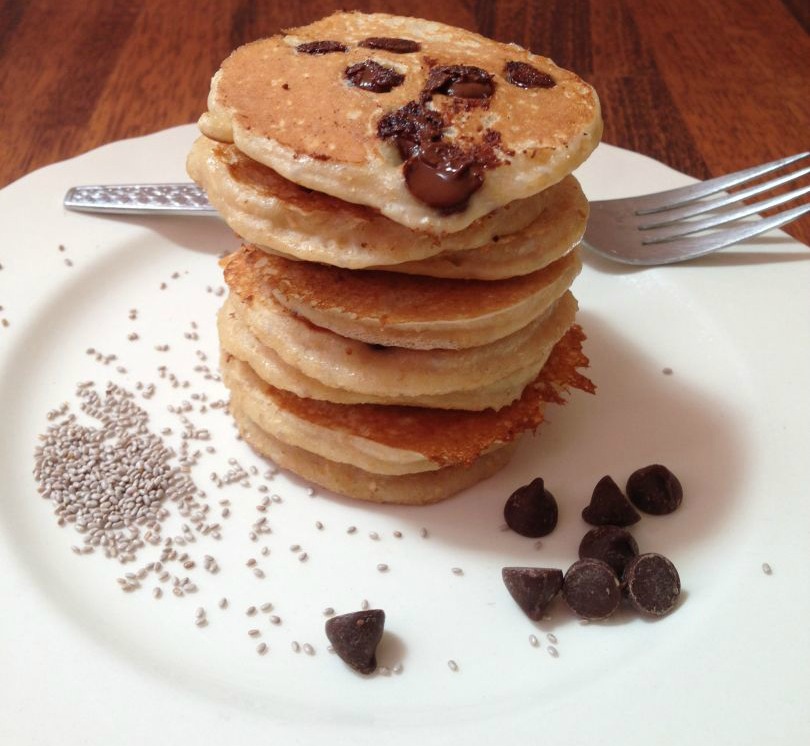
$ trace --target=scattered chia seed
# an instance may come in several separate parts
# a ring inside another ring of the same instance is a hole
[[[228,606],[228,599],[224,597],[222,598],[221,598],[218,604],[219,608],[222,609],[226,609]]]
[[[263,570],[257,567],[253,569],[254,576],[260,579],[262,579],[266,576]]]
[[[401,674],[403,670],[403,664],[398,662],[398,663],[393,666],[392,671],[395,674]]]
[[[386,572],[390,569],[389,568],[388,564],[384,563],[379,563],[377,566],[377,570],[380,572]]]
[[[352,534],[356,532],[357,530],[357,528],[356,527],[352,525],[353,526],[349,526],[346,531],[347,534]]]
[[[291,646],[292,649],[294,653],[299,653],[301,649],[300,644],[296,641],[292,641]]]
[[[536,635],[532,634],[530,634],[528,639],[531,646],[535,647],[539,647],[540,643]]]
[[[326,607],[323,611],[323,615],[329,617],[327,616],[332,616],[336,613],[333,607]]]
[[[324,525],[321,521],[317,521],[316,520],[315,525],[318,530],[322,530],[324,529]]]
[[[388,667],[384,666],[379,666],[377,669],[377,673],[380,675],[385,676],[389,676],[391,675],[391,671]]]
[[[299,562],[305,562],[308,560],[309,556],[307,552],[302,552],[298,557]]]
[[[453,567],[451,570],[452,573],[456,575],[463,575],[463,569],[459,567]]]
[[[270,615],[269,620],[271,624],[277,625],[281,624],[282,620],[281,619],[278,615]]]
[[[423,538],[428,538],[428,532],[427,528],[424,527],[420,529],[420,536]]]
[[[271,611],[273,608],[273,604],[269,602],[265,602],[267,603],[263,603],[260,607],[260,610],[265,613]]]
[[[162,589],[159,587],[154,587],[152,591],[152,594],[155,599],[160,599],[162,596]]]
[[[368,600],[364,599],[361,603],[361,610],[368,610],[370,605]]]
[[[245,612],[247,616],[254,616],[257,612],[257,610],[255,606],[251,606],[246,609],[246,612]]]
[[[315,651],[314,647],[310,644],[308,643],[304,643],[302,647],[303,650],[305,654],[310,655],[310,656],[315,655]]]
[[[762,564],[761,569],[762,567],[762,572],[767,575],[771,575],[773,572],[772,568],[767,562]]]
[[[402,538],[403,536],[402,532],[397,530],[393,531],[393,536],[396,538]]]
[[[259,655],[263,655],[267,652],[268,648],[267,644],[263,642],[262,642],[257,646],[256,651]]]
[[[248,635],[252,637],[257,637],[261,635],[261,634],[260,630],[254,628],[249,630],[248,631]]]
[[[447,661],[447,664],[451,671],[457,672],[459,670],[459,666],[455,660],[451,659]]]
[[[554,645],[558,644],[558,640],[556,636],[552,633],[547,633],[546,637],[549,642]]]
[[[548,645],[550,646],[547,646],[547,651],[549,655],[555,658],[559,657],[559,653],[556,648],[552,645]]]
[[[375,531],[371,531],[370,533],[369,531],[369,538],[376,541],[380,539],[380,538],[379,534]]]

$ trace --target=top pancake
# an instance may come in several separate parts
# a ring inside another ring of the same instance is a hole
[[[337,13],[311,25],[241,47],[230,55],[213,79],[207,112],[199,121],[202,132],[213,139],[235,143],[240,150],[294,182],[347,201],[372,206],[393,220],[411,228],[438,234],[460,231],[481,216],[516,199],[526,198],[561,180],[590,154],[602,133],[598,99],[592,89],[577,76],[514,45],[500,44],[464,30],[417,19],[355,12]],[[394,137],[383,141],[377,133],[381,118],[417,101],[433,120],[441,118],[441,132],[431,138],[456,147],[464,159],[475,158],[474,168],[443,160],[437,168],[482,176],[483,181],[466,204],[431,206],[411,193],[404,178],[408,166],[423,157],[411,150],[405,165]],[[428,76],[444,66],[478,67],[491,77],[486,98],[469,98],[463,86],[426,90]],[[383,93],[350,84],[347,69],[368,59],[405,77],[400,84]],[[358,46],[369,37],[408,39],[420,45],[417,52],[401,53]],[[526,77],[507,73],[507,63],[531,65],[540,81],[544,73],[553,79],[552,87],[520,87],[509,80],[526,82]],[[299,45],[319,41],[337,42],[347,50],[314,55],[298,49]]]

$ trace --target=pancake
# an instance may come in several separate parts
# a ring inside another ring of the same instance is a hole
[[[235,233],[264,249],[290,257],[354,269],[376,265],[397,269],[404,262],[416,262],[435,255],[455,256],[458,252],[481,247],[481,254],[470,254],[463,262],[453,265],[449,276],[463,277],[458,268],[474,272],[483,279],[496,279],[536,270],[570,250],[583,234],[588,205],[574,177],[568,177],[548,190],[509,204],[482,217],[459,233],[437,236],[413,231],[392,221],[371,208],[350,203],[296,185],[241,153],[236,147],[201,137],[194,143],[187,159],[188,174],[204,188],[211,202]],[[431,275],[431,263],[425,261],[417,273]],[[438,276],[445,276],[446,257],[437,264]]]
[[[479,412],[365,404],[343,405],[302,398],[263,383],[246,363],[227,355],[222,358],[222,374],[235,406],[277,439],[324,457],[379,474],[408,474],[429,471],[452,465],[469,465],[491,449],[512,441],[524,431],[536,429],[542,421],[546,402],[564,402],[562,392],[573,386],[593,391],[592,384],[576,370],[588,364],[580,348],[584,337],[579,327],[573,326],[557,345],[535,381],[525,388],[520,399],[497,412],[490,410]]]
[[[273,350],[260,342],[226,305],[220,309],[217,321],[221,349],[248,364],[260,379],[272,386],[289,391],[298,396],[344,404],[370,403],[377,404],[395,404],[446,409],[460,409],[478,411],[489,408],[497,410],[519,398],[525,386],[536,377],[545,360],[533,364],[491,384],[476,389],[433,395],[404,396],[392,391],[383,396],[331,387],[307,376],[296,368],[288,364]]]
[[[263,430],[238,408],[232,404],[231,412],[245,441],[258,453],[270,459],[283,468],[291,470],[302,477],[335,492],[360,500],[390,504],[424,505],[443,500],[491,476],[507,464],[516,447],[516,443],[510,443],[483,456],[470,466],[449,466],[435,471],[396,476],[373,474],[344,463],[332,461],[300,448],[284,443]]]
[[[522,328],[547,310],[569,287],[582,267],[578,252],[571,253],[548,266],[531,274],[497,281],[443,279],[368,270],[348,270],[315,263],[290,261],[277,256],[272,256],[252,247],[243,247],[225,260],[225,278],[229,286],[250,286],[253,297],[269,296],[294,314],[342,336],[372,344],[417,349],[459,349],[489,344]]]
[[[412,350],[403,348],[374,346],[342,337],[294,316],[270,299],[247,295],[242,299],[236,291],[228,297],[227,306],[261,343],[272,349],[289,365],[328,386],[382,397],[435,395],[479,389],[498,382],[511,375],[535,365],[539,368],[557,342],[574,321],[577,305],[571,293],[567,291],[547,313],[517,332],[488,345],[460,350]]]
[[[234,143],[240,151],[297,184],[353,203],[369,205],[403,226],[436,234],[459,232],[484,215],[515,200],[529,197],[556,183],[582,163],[598,143],[602,127],[599,103],[594,90],[577,76],[517,46],[498,43],[468,31],[420,19],[342,11],[307,26],[240,47],[227,58],[212,79],[207,112],[200,119],[200,130],[211,139]],[[398,39],[398,50],[390,50],[390,37]]]

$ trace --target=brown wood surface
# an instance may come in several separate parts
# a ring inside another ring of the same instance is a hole
[[[4,135],[0,155],[0,188],[34,169],[80,153],[107,142],[197,120],[203,109],[211,75],[233,47],[289,26],[303,24],[341,7],[416,15],[472,29],[502,41],[514,41],[573,70],[596,86],[603,104],[606,142],[644,153],[696,177],[706,178],[810,148],[810,4],[805,0],[581,0],[397,0],[359,0],[352,4],[335,0],[0,0],[0,114]],[[798,239],[810,244],[810,218],[788,229]]]

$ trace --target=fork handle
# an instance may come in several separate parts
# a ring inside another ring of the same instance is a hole
[[[77,186],[69,189],[64,198],[63,204],[66,209],[85,212],[104,213],[166,215],[209,215],[217,213],[209,202],[203,190],[194,184],[188,183],[158,184],[98,185]]]

